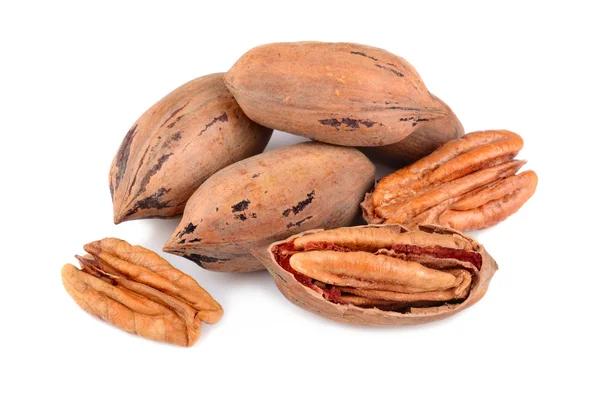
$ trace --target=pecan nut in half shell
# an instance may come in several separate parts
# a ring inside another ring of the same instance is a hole
[[[422,126],[449,117],[448,108],[428,91],[416,70],[404,59],[382,49],[353,43],[293,42],[267,44],[252,49],[242,56],[225,75],[225,82],[248,117],[261,125],[329,143],[347,146],[382,146],[398,142]]]
[[[114,206],[114,222],[119,223],[126,220],[155,217],[172,217],[182,213],[187,200],[200,185],[212,174],[230,164],[262,152],[271,137],[272,130],[258,125],[247,118],[223,82],[223,73],[218,73],[195,79],[174,90],[146,111],[134,124],[125,137],[112,163],[109,179],[109,184]]]
[[[268,249],[256,249],[252,251],[264,264],[272,275],[279,290],[293,303],[311,312],[333,320],[347,323],[369,325],[406,325],[423,323],[443,319],[472,305],[482,298],[498,266],[479,243],[455,230],[433,226],[420,226],[418,230],[411,231],[400,225],[367,225],[329,230],[314,230],[301,233],[270,245]]]
[[[264,246],[302,231],[317,228],[333,228],[350,225],[359,212],[359,205],[364,195],[374,184],[375,166],[357,149],[330,145],[317,142],[308,142],[273,150],[236,163],[214,174],[195,192],[188,202],[181,222],[163,249],[167,252],[185,257],[210,270],[233,272],[251,271],[263,269],[259,261],[250,254],[249,249]]]
[[[490,130],[470,133],[460,139],[449,142],[424,158],[383,178],[377,185],[372,193],[367,194],[362,204],[364,218],[369,223],[397,223],[413,227],[418,224],[435,224],[465,231],[490,227],[504,220],[515,212],[534,194],[537,184],[537,176],[532,170],[516,174],[527,161],[514,159],[523,146],[523,140],[518,134],[504,130]]]
[[[62,269],[62,279],[64,287],[79,306],[89,313],[123,330],[152,340],[166,342],[184,346],[191,346],[199,339],[202,322],[213,324],[219,321],[223,313],[221,306],[194,279],[175,268],[157,254],[140,246],[132,246],[125,241],[114,238],[107,238],[84,245],[84,249],[89,253],[83,257],[77,256],[81,266],[81,270],[71,264],[64,265]]]

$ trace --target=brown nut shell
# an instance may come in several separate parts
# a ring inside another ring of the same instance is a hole
[[[428,123],[420,123],[412,133],[400,141],[396,143],[388,145],[375,147],[363,147],[359,149],[375,162],[389,165],[397,168],[405,166],[414,162],[428,155],[441,146],[449,141],[460,138],[464,135],[464,129],[460,121],[453,111],[442,101],[438,99],[440,103],[446,109],[448,116],[443,118],[438,118]]]
[[[195,79],[175,89],[145,112],[134,124],[125,137],[112,163],[109,180],[114,209],[114,222],[119,223],[126,220],[155,217],[172,217],[182,213],[187,200],[200,185],[212,174],[230,164],[262,152],[270,138],[272,131],[253,122],[247,118],[223,82],[223,73],[217,73]]]
[[[369,46],[351,43],[293,42],[267,44],[252,49],[242,56],[225,75],[225,82],[248,117],[261,125],[329,143],[348,146],[376,146],[389,145],[400,141],[421,127],[449,117],[448,108],[427,90],[418,73],[406,60],[387,51]],[[435,134],[436,129],[430,129],[430,134]],[[439,141],[438,137],[433,137],[433,141]]]
[[[385,301],[371,298],[383,294],[367,289],[364,297],[354,296],[345,303],[335,303],[325,297],[324,290],[308,287],[289,271],[284,269],[277,261],[275,253],[277,247],[284,246],[304,237],[322,233],[323,229],[306,231],[270,245],[267,249],[256,248],[251,251],[265,266],[271,274],[278,288],[286,298],[296,305],[315,314],[340,322],[363,325],[381,326],[392,325],[409,325],[425,323],[444,319],[465,309],[480,300],[485,294],[491,279],[497,269],[497,264],[481,245],[471,238],[455,230],[429,225],[420,225],[418,232],[410,231],[402,225],[367,225],[348,228],[341,228],[330,232],[350,232],[359,236],[366,234],[365,231],[374,229],[385,230],[391,235],[400,234],[413,243],[419,243],[425,248],[432,244],[459,249],[467,249],[472,253],[480,254],[481,262],[477,270],[471,269],[472,276],[470,288],[464,298],[465,289],[461,289],[462,297],[461,301],[450,301],[430,307],[407,300],[404,306],[389,306],[389,310],[385,310]],[[390,242],[364,239],[369,241],[369,246],[374,242],[383,247],[394,242],[393,236]],[[361,307],[366,299],[375,305],[384,305],[379,307]],[[357,249],[354,243],[341,242],[340,245],[347,248]],[[415,239],[409,233],[421,233]],[[352,235],[350,242],[357,238]],[[408,287],[407,292],[415,292]],[[400,292],[399,296],[408,296]],[[339,245],[336,250],[343,250]],[[341,290],[351,290],[346,287]]]
[[[167,252],[185,257],[210,270],[233,272],[253,271],[263,269],[261,263],[248,252],[252,248],[266,245],[301,231],[321,227],[332,228],[349,225],[358,213],[361,196],[373,186],[375,167],[358,149],[335,146],[316,142],[308,142],[273,150],[236,163],[218,172],[201,185],[188,202],[181,222],[163,250]]]

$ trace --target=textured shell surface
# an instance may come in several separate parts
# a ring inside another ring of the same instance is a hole
[[[442,118],[438,118],[431,122],[427,123],[422,123],[409,135],[397,143],[383,146],[371,147],[361,147],[361,151],[377,162],[385,164],[396,168],[405,166],[414,162],[428,155],[441,146],[450,141],[464,136],[464,129],[460,121],[450,107],[440,100],[440,102],[448,112],[447,117]]]
[[[203,181],[223,167],[263,151],[273,131],[253,122],[245,116],[238,104],[223,83],[223,73],[218,73],[195,79],[177,88],[148,109],[134,124],[125,137],[112,163],[109,178],[109,183],[113,201],[115,223],[133,219],[156,217],[169,217],[181,214],[187,200]]]
[[[249,271],[262,269],[262,265],[249,252],[250,248],[266,245],[301,231],[319,227],[332,228],[350,224],[357,214],[362,195],[372,187],[374,182],[374,165],[357,149],[329,145],[317,142],[308,142],[273,150],[236,163],[218,172],[201,185],[188,202],[181,222],[164,248],[168,252],[186,257],[211,270],[226,271]]]
[[[252,49],[242,56],[225,75],[225,82],[248,117],[262,125],[329,143],[348,146],[379,146],[392,144],[401,140],[421,126],[449,116],[447,107],[427,90],[418,73],[406,60],[385,50],[360,44],[347,43],[295,42],[266,44]]]

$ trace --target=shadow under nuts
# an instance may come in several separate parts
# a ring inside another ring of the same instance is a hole
[[[428,156],[407,167],[385,177],[379,182],[372,193],[367,194],[362,206],[364,218],[370,223],[397,223],[413,227],[419,224],[435,224],[465,231],[490,227],[504,220],[515,212],[534,194],[537,184],[537,176],[532,170],[516,174],[527,161],[514,159],[523,146],[523,140],[518,134],[504,130],[491,130],[470,133],[441,147]]]
[[[188,202],[181,222],[165,247],[164,251],[185,257],[210,270],[237,272],[258,270],[263,268],[259,261],[249,253],[250,248],[265,247],[271,243],[302,231],[317,228],[333,228],[349,225],[359,212],[359,204],[364,195],[374,184],[374,166],[358,149],[328,145],[316,142],[309,142],[281,148],[255,156],[232,165],[216,173],[200,186]]]
[[[109,180],[114,209],[114,222],[119,223],[126,220],[155,217],[172,217],[182,213],[187,200],[200,185],[212,174],[230,164],[262,152],[271,137],[272,130],[258,125],[247,118],[223,83],[223,73],[218,73],[195,79],[174,90],[146,111],[136,122],[126,135],[112,163]]]
[[[477,302],[485,293],[497,266],[481,245],[474,240],[454,230],[435,226],[422,226],[417,230],[411,231],[400,225],[369,225],[331,230],[318,230],[308,231],[273,244],[266,249],[252,251],[263,262],[273,277],[280,291],[293,303],[316,314],[341,322],[370,325],[403,325],[423,323],[445,318]]]
[[[157,254],[140,246],[132,246],[125,241],[113,238],[107,238],[84,245],[84,249],[89,253],[83,257],[77,256],[81,266],[81,270],[71,264],[64,265],[62,269],[62,279],[64,287],[79,306],[89,313],[123,330],[152,340],[166,342],[184,346],[191,346],[199,339],[202,322],[213,324],[219,321],[223,314],[221,306],[192,278],[176,269]]]
[[[225,75],[225,82],[248,117],[261,125],[329,143],[348,146],[379,146],[392,144],[401,140],[423,125],[452,117],[446,106],[428,91],[417,72],[406,60],[387,51],[366,45],[349,43],[295,42],[266,44],[252,49],[242,56]],[[445,136],[447,131],[431,129],[431,133]]]

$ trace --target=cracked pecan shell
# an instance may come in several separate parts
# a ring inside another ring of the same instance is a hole
[[[271,274],[277,286],[287,299],[303,309],[339,322],[366,325],[411,325],[439,320],[450,316],[474,304],[482,298],[497,267],[496,263],[479,243],[455,230],[433,226],[420,226],[418,230],[411,231],[400,225],[368,225],[330,230],[313,230],[304,232],[272,244],[266,249],[252,249],[253,253],[265,266]]]
[[[532,170],[516,174],[526,161],[514,159],[523,146],[523,140],[518,134],[504,130],[491,130],[470,133],[460,139],[449,142],[424,158],[383,178],[361,204],[363,216],[368,223],[398,223],[413,227],[419,224],[436,224],[464,231],[486,228],[497,224],[516,212],[534,194],[537,184],[537,176]]]
[[[155,217],[172,217],[182,213],[187,200],[200,185],[212,174],[230,164],[262,152],[270,138],[272,131],[253,122],[246,117],[223,82],[223,73],[218,73],[195,79],[174,90],[146,111],[134,124],[125,137],[113,161],[110,172],[109,183],[114,209],[114,222],[119,223],[126,220]]]
[[[81,270],[71,264],[64,265],[61,272],[64,287],[79,306],[89,313],[123,330],[152,340],[166,342],[184,346],[191,346],[199,339],[202,322],[213,324],[219,321],[223,313],[221,306],[192,278],[176,269],[157,254],[140,246],[132,246],[125,241],[114,238],[106,238],[85,245],[84,249],[89,253],[83,257],[77,256],[81,266]]]
[[[248,117],[262,125],[329,143],[348,146],[379,146],[392,144],[400,141],[421,127],[449,117],[448,108],[428,91],[415,69],[404,59],[384,50],[364,45],[348,43],[294,42],[266,44],[252,49],[242,56],[225,75],[225,82]],[[436,134],[436,129],[430,129],[431,134]]]
[[[181,222],[163,249],[167,252],[185,257],[210,270],[235,272],[259,270],[264,267],[248,252],[253,247],[264,246],[304,230],[320,227],[332,228],[349,225],[358,213],[360,200],[374,184],[374,165],[357,149],[330,145],[317,142],[309,142],[281,148],[258,155],[229,166],[210,177],[194,194],[188,202]]]

